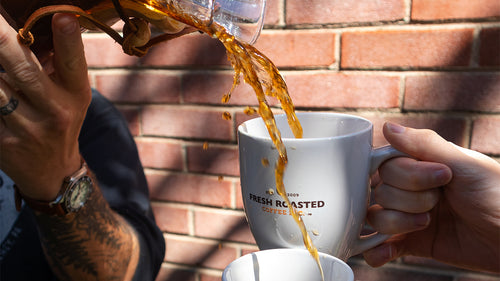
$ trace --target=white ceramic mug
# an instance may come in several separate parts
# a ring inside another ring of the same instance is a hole
[[[278,127],[282,134],[282,139],[286,147],[289,161],[284,174],[284,185],[291,203],[301,215],[313,243],[319,251],[345,260],[385,241],[390,236],[376,233],[365,236],[360,235],[365,221],[366,211],[369,204],[370,178],[382,162],[392,157],[406,155],[389,146],[376,149],[372,148],[372,136],[373,126],[371,122],[363,118],[351,115],[321,112],[323,113],[296,113],[303,128],[303,139],[295,139],[287,123],[285,114],[275,116]],[[282,198],[276,191],[274,170],[278,155],[261,118],[245,121],[238,129],[241,185],[245,212],[253,235],[260,249],[287,248],[304,248],[301,232],[292,217]],[[266,158],[270,165],[262,165]]]
[[[321,275],[317,264],[311,257],[308,251],[300,249],[274,249],[252,253],[241,257],[234,261],[225,268],[222,277],[222,281],[317,281],[321,281]],[[324,281],[354,281],[354,276],[352,270],[346,263],[334,257],[320,252],[319,257],[324,273]]]

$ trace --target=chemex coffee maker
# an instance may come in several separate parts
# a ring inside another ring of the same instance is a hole
[[[102,30],[112,37],[116,42],[123,46],[124,52],[130,55],[139,56],[145,55],[150,47],[158,43],[176,38],[197,30],[204,31],[210,31],[213,26],[220,26],[228,33],[241,41],[251,44],[259,37],[263,24],[263,14],[265,6],[265,0],[119,0],[49,0],[45,1],[35,0],[0,0],[1,5],[10,24],[19,30],[19,41],[29,46],[38,57],[52,50],[52,38],[50,24],[50,16],[56,13],[69,13],[77,15],[82,27],[89,30]],[[124,21],[123,34],[110,27],[120,20]],[[150,27],[154,27],[158,34],[153,37]]]

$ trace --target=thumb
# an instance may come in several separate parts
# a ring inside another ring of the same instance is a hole
[[[83,91],[88,91],[89,87],[87,68],[80,28],[77,18],[73,15],[65,14],[55,14],[52,23],[54,47],[54,66],[58,79],[66,89],[72,92],[79,93]]]
[[[428,129],[415,129],[406,127],[393,123],[388,122],[384,124],[383,131],[384,135],[387,140],[393,147],[418,159],[423,161],[436,162],[452,167],[457,160],[461,160],[466,161],[466,155],[462,153],[458,147],[444,139],[435,132]]]

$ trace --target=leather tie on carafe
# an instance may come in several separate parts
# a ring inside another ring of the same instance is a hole
[[[123,38],[117,31],[105,24],[82,9],[76,6],[70,5],[53,5],[40,8],[33,12],[26,21],[23,28],[19,29],[18,36],[18,40],[24,45],[29,46],[33,44],[35,39],[30,31],[38,20],[46,16],[52,15],[56,13],[65,13],[74,14],[89,21],[102,31],[106,33],[122,46],[123,50],[126,54],[141,57],[147,53],[148,49],[155,45],[164,41],[170,40],[197,30],[193,28],[186,28],[180,32],[175,34],[164,34],[151,38],[151,31],[146,20],[138,18],[131,18],[127,16],[117,0],[113,0],[113,4],[120,17],[125,23],[123,29]]]

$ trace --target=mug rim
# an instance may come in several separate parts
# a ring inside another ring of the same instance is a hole
[[[329,112],[296,112],[297,117],[300,121],[300,116],[315,115],[324,115],[330,117],[343,117],[346,119],[353,119],[362,121],[366,123],[366,127],[351,133],[333,136],[323,137],[299,138],[289,137],[281,137],[283,142],[290,142],[297,141],[304,142],[308,141],[329,140],[347,138],[364,133],[373,129],[373,123],[367,119],[363,117],[355,115],[343,113]],[[238,126],[238,133],[250,138],[264,140],[268,141],[272,139],[268,134],[264,136],[250,134],[246,129],[247,124],[251,122],[258,122],[263,118],[259,116],[245,121]],[[274,119],[281,118],[286,118],[286,114],[276,114]]]
[[[236,264],[244,262],[244,259],[248,259],[249,256],[256,255],[269,255],[273,253],[283,253],[291,255],[294,253],[298,253],[302,254],[304,253],[310,256],[310,252],[305,249],[295,248],[276,248],[272,249],[260,250],[240,256],[234,260],[226,266],[223,272],[222,277],[229,271],[230,267]],[[353,280],[354,276],[353,270],[347,263],[340,259],[332,255],[326,253],[318,252],[319,256],[325,258],[331,259],[337,263],[341,264],[341,265],[345,270],[349,276],[350,280]]]

